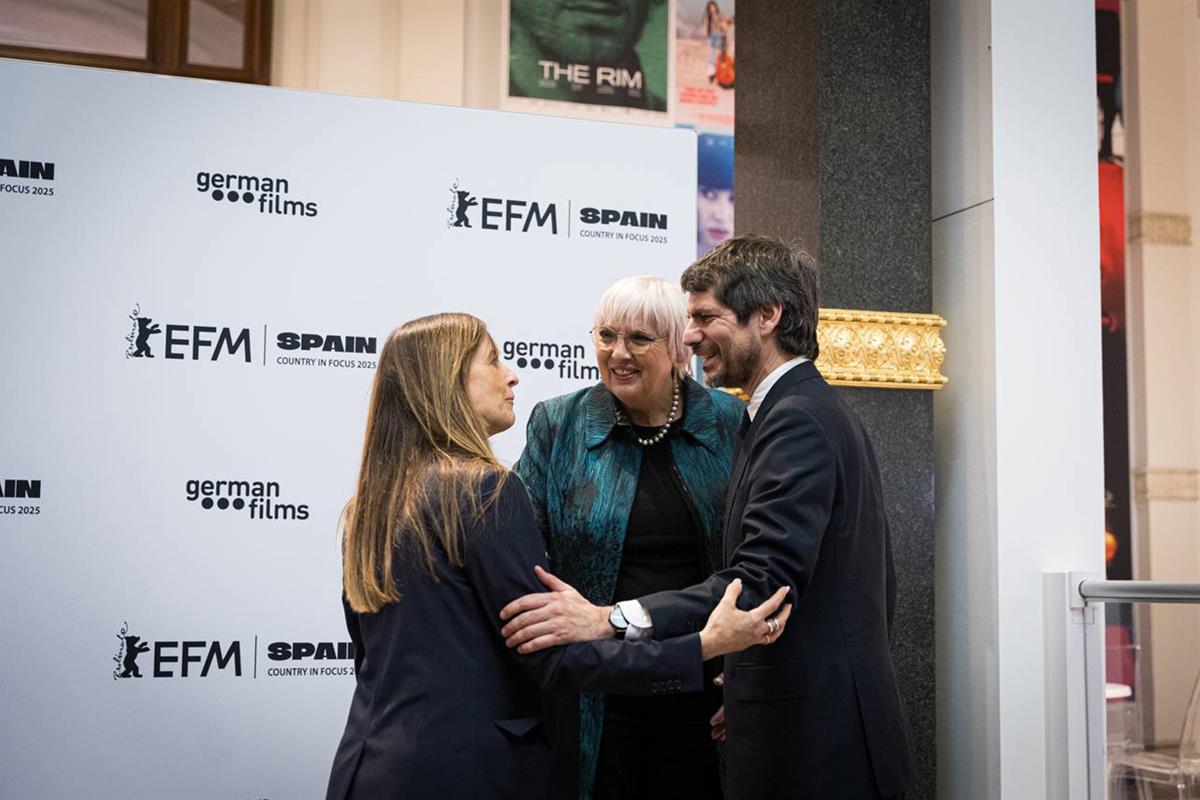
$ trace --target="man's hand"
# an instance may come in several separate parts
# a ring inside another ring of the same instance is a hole
[[[724,705],[722,704],[715,714],[710,719],[710,724],[711,728],[710,735],[713,740],[725,742],[727,737],[726,732],[725,716]],[[713,679],[713,684],[722,689],[724,685],[724,673],[722,672]]]
[[[610,637],[615,633],[608,620],[611,607],[593,605],[568,584],[540,567],[535,565],[535,575],[550,591],[526,595],[511,602],[500,611],[500,618],[508,621],[501,631],[507,646],[525,654],[564,644]]]
[[[741,579],[734,578],[728,586],[720,602],[710,615],[700,635],[703,660],[743,650],[755,645],[770,645],[781,635],[791,612],[792,604],[782,605],[790,587],[782,587],[761,605],[748,612],[739,611],[735,603],[742,590]]]
[[[713,740],[720,741],[726,741],[727,735],[726,730],[724,705],[722,705],[710,719],[710,724],[711,728],[710,735]]]

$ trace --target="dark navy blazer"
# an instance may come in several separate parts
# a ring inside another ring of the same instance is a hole
[[[396,555],[393,571],[402,599],[376,613],[356,614],[346,607],[347,628],[356,646],[357,682],[344,735],[335,756],[326,800],[393,798],[444,800],[463,798],[543,798],[551,796],[552,755],[543,727],[543,689],[567,685],[583,690],[649,695],[702,689],[700,644],[697,634],[657,642],[622,642],[614,639],[574,644],[523,656],[506,647],[500,633],[499,609],[524,594],[546,591],[533,573],[534,564],[547,565],[542,538],[521,480],[510,474],[491,513],[464,526],[464,567],[452,568],[439,546],[435,551],[435,580],[420,560]],[[481,488],[486,494],[494,484],[494,476]]]
[[[726,566],[702,584],[677,592],[658,593],[641,599],[652,619],[656,636],[668,637],[701,626],[733,577],[743,579],[742,609],[760,603],[781,585],[793,586],[795,607],[783,635],[770,647],[757,646],[725,657],[725,703],[727,726],[727,798],[868,799],[902,794],[911,780],[911,735],[895,677],[890,641],[896,590],[891,541],[875,454],[861,422],[809,361],[788,370],[769,391],[753,421],[736,444],[722,541]]]

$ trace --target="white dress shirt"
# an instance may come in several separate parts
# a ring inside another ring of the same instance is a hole
[[[771,389],[786,372],[802,363],[809,361],[808,357],[798,356],[780,365],[765,377],[754,391],[747,408],[748,415],[752,422],[762,403]]]

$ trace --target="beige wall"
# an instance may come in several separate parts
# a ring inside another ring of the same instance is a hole
[[[488,108],[499,107],[501,3],[497,0],[276,0],[273,39],[272,82],[275,86],[362,96]]]
[[[1200,3],[1127,0],[1122,6],[1126,150],[1126,208],[1128,223],[1127,285],[1130,326],[1130,395],[1135,507],[1135,579],[1200,581],[1200,506],[1197,502],[1197,468],[1200,464],[1200,294],[1200,251],[1186,241],[1200,206]],[[1200,660],[1200,612],[1195,607],[1158,605],[1140,612],[1143,680],[1146,685],[1148,735],[1161,744],[1178,742],[1183,715]]]

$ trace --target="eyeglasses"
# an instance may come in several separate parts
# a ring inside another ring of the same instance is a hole
[[[600,327],[591,331],[595,345],[599,350],[610,351],[614,349],[619,339],[624,339],[625,347],[629,354],[637,356],[646,353],[654,343],[666,338],[662,336],[654,337],[642,331],[626,332],[618,331],[608,327]]]

